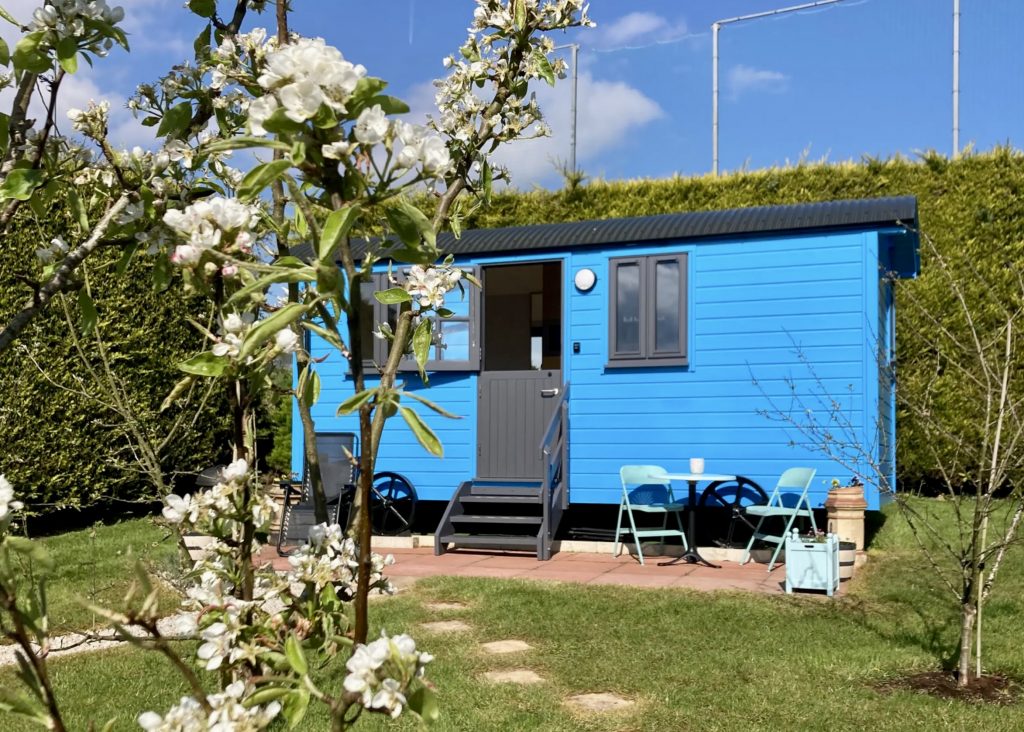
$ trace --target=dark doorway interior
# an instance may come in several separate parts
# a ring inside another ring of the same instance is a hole
[[[561,262],[546,262],[542,263],[488,267],[484,270],[483,307],[483,371],[495,371],[560,370],[562,358],[561,335]]]

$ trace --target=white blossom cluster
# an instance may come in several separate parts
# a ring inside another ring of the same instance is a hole
[[[49,264],[65,256],[69,250],[69,244],[61,237],[59,236],[52,239],[48,246],[37,248],[35,251],[36,258],[43,264]]]
[[[361,144],[365,149],[382,142],[389,153],[397,151],[392,160],[392,171],[402,176],[408,171],[418,169],[423,178],[429,179],[442,178],[450,168],[451,158],[444,141],[426,127],[389,119],[380,105],[374,105],[361,111],[352,132],[355,142],[344,139],[322,145],[322,153],[326,159],[342,160],[352,153]],[[400,148],[396,146],[396,142],[402,143]]]
[[[339,114],[346,111],[345,104],[355,90],[359,80],[367,75],[365,67],[347,62],[339,50],[329,45],[321,38],[301,38],[266,55],[264,71],[258,78],[258,85],[269,93],[251,102],[248,112],[249,129],[255,134],[266,134],[263,123],[279,109],[283,109],[286,116],[293,121],[301,123],[313,118],[324,104]]]
[[[233,530],[235,534],[239,533],[241,522],[246,516],[240,515],[240,511],[249,512],[257,531],[267,531],[277,506],[271,498],[263,493],[251,498],[251,507],[241,506],[242,490],[245,482],[248,478],[248,464],[243,458],[234,461],[223,470],[218,483],[211,488],[191,496],[168,495],[164,500],[163,516],[169,521],[200,532],[215,535],[226,530]]]
[[[95,139],[99,139],[105,136],[107,132],[109,116],[109,102],[105,100],[97,104],[91,99],[88,106],[85,110],[74,108],[68,110],[67,115],[75,130]]]
[[[349,692],[359,694],[361,702],[365,708],[385,711],[393,718],[398,717],[408,703],[402,691],[411,680],[423,676],[426,664],[434,659],[429,653],[417,651],[415,641],[407,635],[400,635],[390,638],[382,631],[381,638],[366,645],[358,645],[346,664],[348,673],[344,681],[344,688]]]
[[[253,232],[259,217],[258,206],[244,204],[235,199],[214,196],[191,204],[183,210],[171,209],[164,214],[163,221],[178,234],[189,241],[185,244],[179,244],[171,257],[172,262],[184,266],[191,266],[198,263],[206,251],[213,249],[229,252],[250,253],[254,238]]]
[[[256,732],[266,729],[280,712],[282,706],[276,701],[264,706],[244,707],[243,700],[250,691],[242,681],[236,681],[226,687],[224,692],[207,696],[206,700],[212,710],[208,715],[196,698],[185,696],[163,716],[151,711],[138,715],[138,725],[147,732]]]
[[[421,308],[439,308],[443,306],[446,293],[456,287],[462,276],[462,272],[459,268],[448,265],[426,267],[415,265],[410,268],[404,287],[418,302]]]
[[[469,29],[470,35],[461,50],[461,58],[450,56],[444,59],[444,65],[451,69],[448,78],[434,82],[438,89],[435,99],[440,116],[431,125],[457,142],[466,143],[478,136],[509,142],[528,133],[532,136],[544,136],[550,132],[541,121],[540,109],[533,98],[525,99],[509,92],[494,98],[500,105],[489,109],[489,103],[477,96],[477,90],[483,87],[496,92],[499,85],[510,76],[529,79],[543,78],[549,70],[554,76],[563,76],[566,68],[564,60],[548,58],[555,46],[550,38],[541,36],[523,51],[522,68],[509,68],[509,45],[518,34],[509,3],[501,0],[477,0],[473,24]],[[588,5],[582,0],[524,0],[532,25],[543,32],[579,25],[588,26],[594,25],[587,16]]]
[[[114,43],[109,37],[98,36],[94,30],[88,27],[88,21],[100,21],[109,25],[114,25],[122,21],[126,14],[121,6],[109,7],[106,0],[50,0],[34,11],[30,27],[35,31],[44,32],[43,43],[53,48],[64,38],[84,39],[93,38],[85,48],[99,56],[105,56]]]
[[[13,487],[3,474],[0,474],[0,528],[3,528],[10,520],[11,513],[20,509],[24,506],[20,501],[14,500],[14,492]]]
[[[342,593],[352,597],[356,591],[358,563],[358,548],[352,539],[345,537],[341,527],[337,524],[320,524],[310,528],[308,543],[289,556],[290,568],[286,577],[294,595],[299,596],[311,585],[316,593],[329,583],[342,588]],[[394,563],[394,556],[371,553],[370,590],[376,590],[383,594],[393,594],[395,588],[383,575],[384,568]]]

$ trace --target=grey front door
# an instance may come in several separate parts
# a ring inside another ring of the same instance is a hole
[[[481,478],[542,480],[543,468],[539,447],[545,429],[557,403],[562,383],[560,370],[545,369],[534,371],[482,371],[479,376],[478,443],[477,475]]]

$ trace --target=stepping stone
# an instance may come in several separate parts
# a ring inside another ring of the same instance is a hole
[[[440,621],[425,623],[420,626],[425,630],[434,633],[452,633],[465,632],[471,630],[471,626],[461,621],[454,620],[448,621]]]
[[[484,674],[485,679],[495,683],[533,684],[542,682],[545,680],[533,671],[528,669],[513,669],[511,670],[491,671]]]
[[[467,609],[467,605],[459,602],[433,602],[425,604],[425,607],[429,610],[437,612],[450,611],[459,611]]]
[[[493,654],[502,654],[518,652],[529,650],[533,647],[521,640],[509,639],[511,640],[503,640],[486,643],[481,646],[486,653]]]
[[[576,695],[568,698],[568,703],[582,711],[597,713],[614,712],[632,706],[635,702],[610,693],[591,693]]]

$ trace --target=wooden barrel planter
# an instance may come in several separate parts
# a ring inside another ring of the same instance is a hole
[[[856,549],[856,543],[851,541],[839,541],[839,576],[840,582],[846,582],[853,576],[857,554]]]

